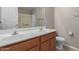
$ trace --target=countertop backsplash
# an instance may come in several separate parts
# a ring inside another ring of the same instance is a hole
[[[16,29],[16,28],[4,30],[0,30],[0,36],[2,34],[11,33],[15,31],[18,31],[16,32],[21,31],[27,31],[32,30],[36,30],[41,28],[41,26],[37,27],[33,27],[29,28],[20,28]],[[42,26],[42,28],[45,28],[45,26]]]

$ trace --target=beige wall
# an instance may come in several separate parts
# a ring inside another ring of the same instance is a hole
[[[45,8],[43,7],[38,7],[38,9],[37,7],[35,11],[36,19],[36,26],[42,26],[43,25],[44,26],[45,14]]]
[[[60,8],[55,8],[55,27],[57,31],[57,33],[61,36],[65,37],[67,43],[77,48],[79,48],[79,8],[71,8],[67,7],[69,8],[66,7],[62,8],[64,7]],[[70,35],[67,33],[72,32],[74,33],[74,36],[70,37],[72,36],[68,36]]]
[[[42,22],[43,26],[46,26],[48,28],[54,28],[54,8],[52,7],[44,7],[40,8],[36,8],[36,25],[40,25]]]
[[[28,14],[32,14],[32,11],[31,11],[27,9],[18,8],[18,12],[21,13]]]
[[[54,28],[54,7],[46,7],[45,10],[45,18],[47,25],[46,23],[47,28]]]
[[[18,13],[18,26],[22,28],[28,27],[32,27],[32,15],[28,14],[20,13]]]

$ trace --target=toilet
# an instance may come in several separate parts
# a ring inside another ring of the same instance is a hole
[[[64,50],[63,46],[65,39],[65,38],[58,36],[56,38],[56,50],[59,51],[63,51]]]

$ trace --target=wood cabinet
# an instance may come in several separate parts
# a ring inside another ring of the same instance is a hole
[[[50,33],[48,34],[47,34],[41,37],[41,50],[44,51],[54,51],[56,46],[56,40],[55,42],[56,38],[55,40],[56,34],[57,33]]]
[[[55,40],[56,34],[57,33],[53,32],[45,35],[44,35],[33,38],[29,39],[28,40],[17,43],[6,46],[2,47],[0,47],[1,52],[2,51],[54,51],[56,46],[55,43],[56,45],[56,40],[55,42],[56,38]]]
[[[41,43],[41,51],[49,51],[49,41],[44,41],[46,42]]]
[[[49,41],[49,46],[50,50],[49,48],[50,51],[55,51],[56,49],[56,39],[54,38],[50,38]]]
[[[34,46],[36,47],[33,47],[25,51],[39,51],[39,46]]]
[[[0,48],[5,51],[7,50],[10,51],[8,50],[13,51],[23,51],[32,50],[32,48],[36,47],[34,46],[39,46],[39,38],[32,38],[34,39],[30,39],[22,42],[16,43],[15,44],[4,47]],[[39,48],[38,49],[39,51]],[[34,50],[34,49],[33,48],[33,50]]]

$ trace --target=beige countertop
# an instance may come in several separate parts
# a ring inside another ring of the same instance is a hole
[[[22,34],[13,35],[5,38],[3,39],[0,38],[0,47],[1,47],[12,44],[17,43],[22,41],[27,40],[31,38],[32,38],[43,35],[49,33],[57,31],[54,29],[46,29],[44,30],[31,30],[23,32],[22,33]],[[7,34],[6,33],[6,35],[7,35]]]

